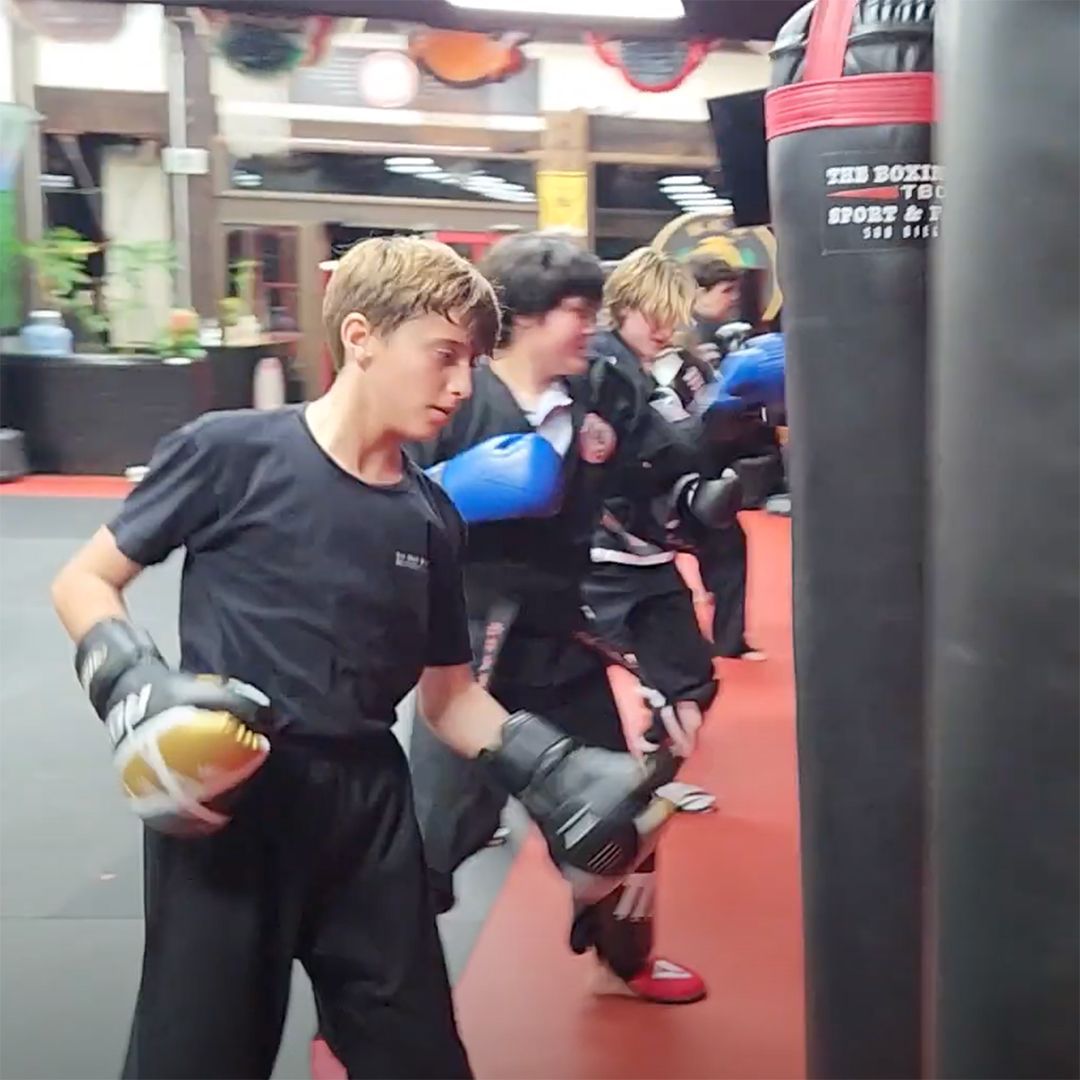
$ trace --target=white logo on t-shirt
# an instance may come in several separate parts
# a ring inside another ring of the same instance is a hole
[[[428,560],[425,556],[397,551],[395,553],[395,566],[415,571],[423,571],[427,569],[428,565]]]

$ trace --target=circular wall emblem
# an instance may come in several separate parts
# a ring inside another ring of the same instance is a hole
[[[579,434],[579,454],[583,461],[590,464],[601,464],[610,459],[615,450],[617,442],[616,434],[610,424],[595,413],[588,413],[584,419]]]
[[[390,50],[378,50],[361,59],[357,67],[357,81],[360,92],[366,103],[379,108],[404,108],[414,100],[420,88],[420,74],[413,60],[404,53]]]
[[[763,296],[762,320],[773,320],[781,309],[782,299],[776,268],[776,239],[768,226],[735,227],[731,212],[691,211],[666,224],[653,239],[652,246],[678,258],[686,258],[697,252],[708,252],[723,258],[732,267],[764,271],[768,279]]]

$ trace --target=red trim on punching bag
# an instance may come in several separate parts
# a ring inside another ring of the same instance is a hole
[[[843,66],[856,0],[817,0],[809,26],[802,81],[770,90],[764,96],[767,140],[808,129],[886,124],[929,124],[935,121],[935,75],[929,72],[881,73],[843,77]]]
[[[874,74],[841,78],[813,83],[796,83],[769,91],[766,96],[766,126],[768,139],[813,128],[859,126],[882,124],[931,124],[935,118],[935,78],[932,72],[917,73]]]
[[[843,62],[855,7],[856,0],[817,0],[811,19],[804,65],[804,82],[814,82],[841,78],[843,70]]]

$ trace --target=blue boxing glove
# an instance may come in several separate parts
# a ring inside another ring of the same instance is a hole
[[[717,380],[707,385],[698,401],[698,407],[705,416],[715,411],[722,414],[742,411],[749,408],[767,407],[782,404],[784,399],[785,353],[783,338],[779,333],[759,336],[725,357],[719,369]]]
[[[766,334],[749,340],[744,347],[730,354],[721,365],[719,380],[723,389],[727,394],[740,399],[748,406],[768,406],[782,403],[784,398],[785,352],[783,337],[779,334]]]
[[[490,438],[427,470],[427,474],[444,488],[467,524],[519,518],[552,516],[560,508],[563,491],[563,459],[547,439],[534,432],[502,435]]]

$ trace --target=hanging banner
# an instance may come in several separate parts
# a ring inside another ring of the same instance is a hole
[[[612,39],[591,32],[586,35],[586,41],[602,62],[619,71],[628,84],[638,91],[649,93],[664,93],[678,88],[704,61],[712,47],[711,39],[699,38],[688,41],[649,39],[635,41]]]
[[[523,71],[527,62],[520,46],[529,36],[524,33],[511,33],[494,36],[479,32],[426,28],[411,35],[409,42],[409,55],[427,73],[449,87],[471,88],[501,82]]]

